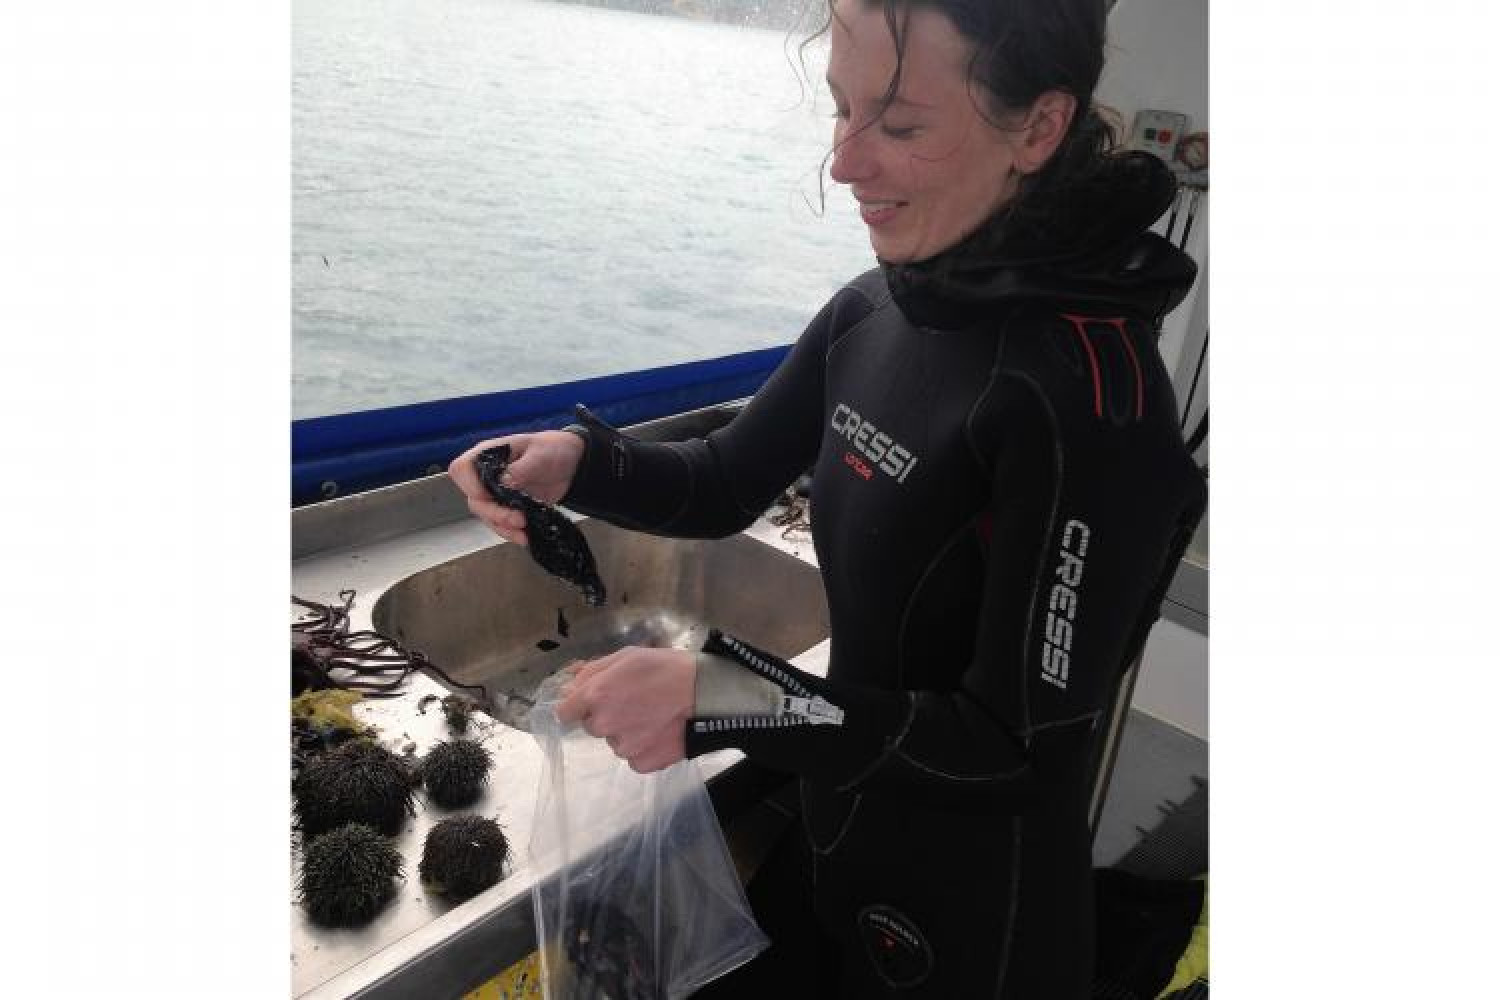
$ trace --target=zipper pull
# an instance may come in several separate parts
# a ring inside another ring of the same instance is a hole
[[[844,710],[832,704],[820,696],[814,696],[810,698],[783,696],[782,716],[792,716],[803,719],[812,724],[842,724],[844,717]]]

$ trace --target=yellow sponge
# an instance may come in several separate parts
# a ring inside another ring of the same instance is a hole
[[[1198,979],[1207,977],[1209,963],[1208,959],[1209,941],[1209,900],[1207,874],[1196,877],[1205,883],[1202,910],[1183,955],[1178,960],[1173,977],[1156,999],[1161,1000],[1169,995],[1190,985]]]
[[[314,724],[361,733],[367,733],[367,727],[357,721],[351,711],[351,706],[361,700],[363,696],[358,692],[336,689],[306,691],[291,700],[291,711],[293,716],[307,719]]]

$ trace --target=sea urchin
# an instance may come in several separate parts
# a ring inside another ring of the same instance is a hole
[[[349,927],[368,923],[395,894],[394,880],[402,875],[403,864],[400,855],[388,839],[364,824],[351,823],[339,827],[314,838],[306,847],[298,888],[302,903],[313,922],[326,926]]]
[[[293,781],[293,794],[300,828],[306,836],[314,836],[347,823],[364,823],[387,835],[397,834],[406,817],[414,815],[413,797],[409,773],[398,757],[383,747],[366,740],[351,740],[308,761]]]
[[[464,815],[443,819],[430,830],[425,842],[419,872],[422,881],[430,890],[456,902],[468,899],[498,882],[509,853],[509,844],[502,830],[494,820],[474,815]]]
[[[426,786],[429,799],[440,807],[450,809],[471,805],[478,799],[488,778],[492,758],[488,750],[474,741],[460,739],[436,744],[428,753],[421,766],[421,777]]]

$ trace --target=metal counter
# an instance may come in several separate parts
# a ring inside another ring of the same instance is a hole
[[[530,894],[534,881],[551,873],[532,868],[527,854],[543,758],[531,736],[476,712],[467,735],[489,748],[495,761],[489,785],[479,803],[458,812],[486,815],[500,823],[511,845],[511,860],[499,885],[457,906],[426,894],[416,872],[428,830],[449,813],[430,807],[417,795],[417,814],[393,840],[404,860],[406,877],[396,896],[371,923],[360,929],[327,929],[310,923],[291,890],[292,996],[312,1000],[352,997],[403,1000],[411,997],[456,998],[523,957],[535,947]],[[371,613],[381,595],[414,573],[502,542],[463,508],[446,476],[433,477],[293,511],[291,593],[304,599],[338,605],[340,590],[355,590],[350,629],[372,628]],[[418,710],[424,696],[452,693],[427,675],[413,673],[401,697],[360,701],[353,710],[361,721],[378,727],[380,742],[400,755],[409,746],[418,756],[451,735],[438,704]],[[783,529],[762,520],[745,534],[815,565],[810,538],[806,530],[783,537]],[[695,760],[705,780],[715,779],[743,758],[739,751],[725,750]],[[827,670],[827,640],[792,660],[800,667],[821,675]],[[290,875],[293,887],[301,863],[295,838]]]

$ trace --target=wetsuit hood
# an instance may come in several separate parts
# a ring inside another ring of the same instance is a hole
[[[925,261],[900,264],[880,263],[896,304],[914,325],[943,328],[967,326],[1007,300],[1058,299],[1120,309],[1157,320],[1181,302],[1196,276],[1196,265],[1189,256],[1149,229],[1171,204],[1178,186],[1164,162],[1148,153],[1130,152],[1110,157],[1104,167],[1085,180],[1049,198],[1046,212],[1020,205],[1007,207],[955,246]]]

